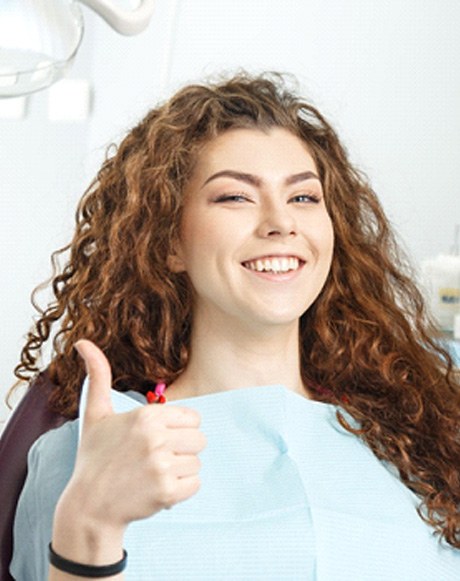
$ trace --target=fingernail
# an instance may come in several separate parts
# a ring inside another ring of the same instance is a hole
[[[79,345],[79,341],[77,341],[73,346],[73,347],[82,358],[82,353],[81,353]]]
[[[84,363],[86,373],[89,375],[89,371],[86,359],[85,358],[81,352],[80,350],[79,341],[77,341],[73,346],[73,347],[77,352],[80,357]]]

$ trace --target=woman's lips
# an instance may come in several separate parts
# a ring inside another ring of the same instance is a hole
[[[297,271],[305,262],[295,255],[273,255],[271,256],[267,256],[245,261],[241,264],[247,269],[259,273],[279,274],[283,274]]]

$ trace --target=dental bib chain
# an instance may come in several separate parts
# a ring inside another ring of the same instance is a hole
[[[166,397],[164,396],[164,392],[167,386],[164,382],[156,384],[154,391],[148,391],[146,394],[146,399],[149,404],[158,403],[162,404],[166,402]]]
[[[156,384],[154,391],[150,390],[146,393],[147,404],[152,404],[157,403],[162,404],[166,403],[166,398],[164,394],[167,387],[164,381]],[[320,394],[325,395],[331,400],[338,400],[344,405],[349,405],[351,401],[348,395],[344,394],[338,397],[334,396],[333,392],[326,388],[316,386],[316,389]]]

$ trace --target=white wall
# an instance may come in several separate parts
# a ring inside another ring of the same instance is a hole
[[[13,381],[12,370],[33,312],[28,302],[32,288],[49,275],[49,254],[70,237],[75,202],[103,157],[105,144],[119,139],[127,128],[144,114],[149,106],[182,84],[225,69],[274,70],[293,72],[299,79],[305,92],[337,127],[355,161],[368,173],[407,249],[416,262],[450,248],[455,223],[460,223],[460,200],[457,170],[460,148],[460,2],[456,0],[270,0],[157,0],[156,11],[151,27],[138,37],[126,38],[117,35],[85,8],[87,31],[71,77],[88,77],[94,88],[94,111],[88,122],[77,124],[52,124],[46,117],[46,93],[33,95],[28,116],[24,121],[0,121],[0,265],[2,274],[0,324],[0,390],[4,392]]]

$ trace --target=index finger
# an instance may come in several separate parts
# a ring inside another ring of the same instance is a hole
[[[174,428],[198,428],[201,423],[201,416],[196,410],[182,406],[170,405],[163,406],[163,419],[165,427]]]

